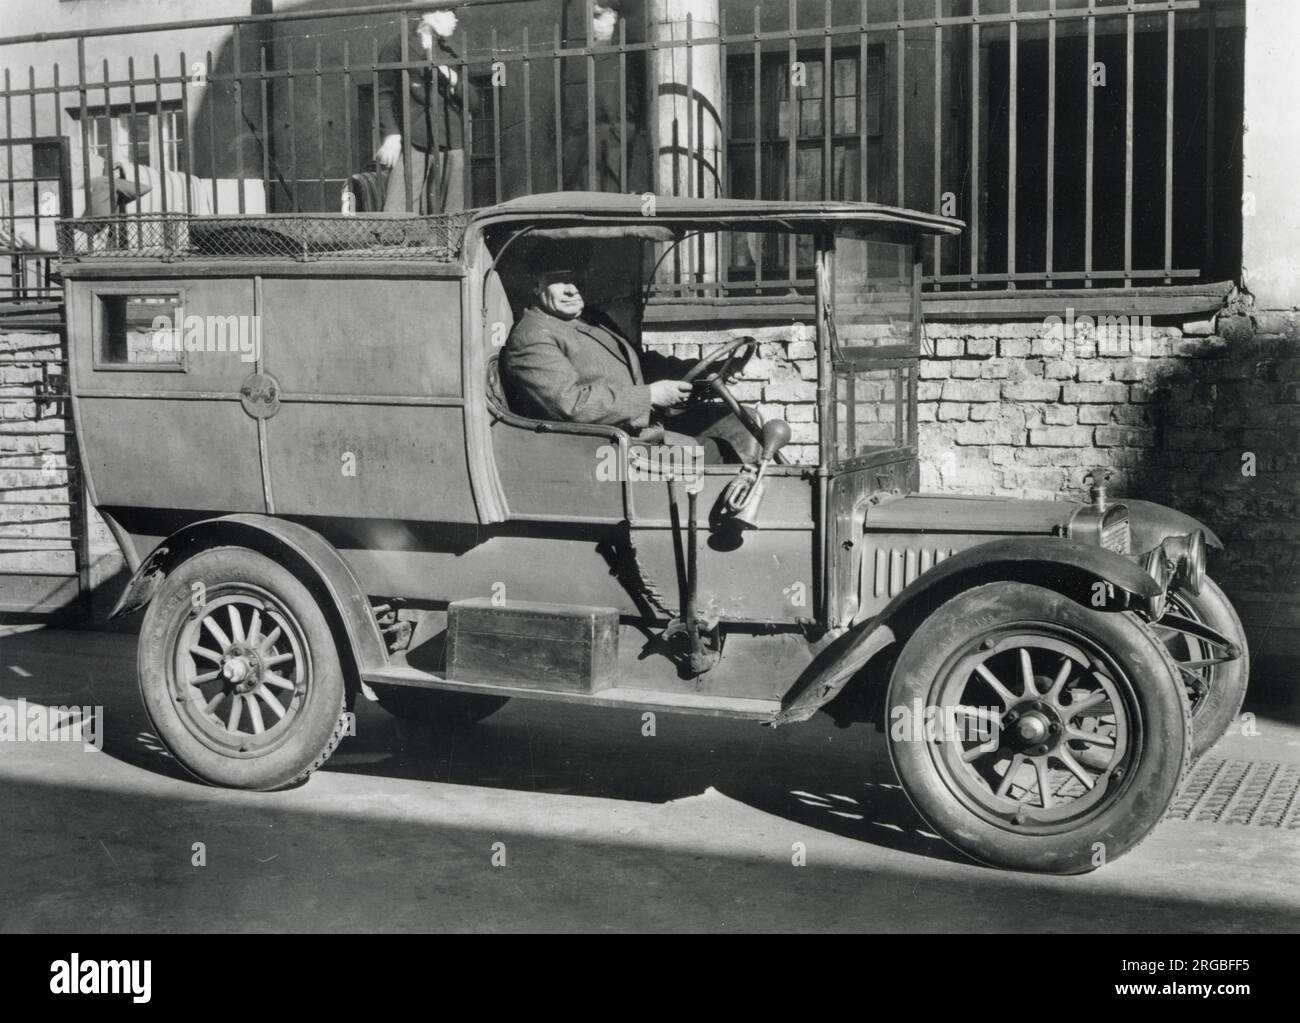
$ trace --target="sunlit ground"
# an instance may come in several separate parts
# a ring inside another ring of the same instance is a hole
[[[1300,829],[1165,821],[1138,850],[1086,878],[1054,878],[997,872],[967,862],[926,830],[894,783],[882,737],[866,726],[839,731],[825,718],[775,731],[747,722],[658,714],[654,737],[644,736],[640,713],[518,701],[474,728],[439,737],[364,703],[358,707],[357,733],[307,785],[281,794],[253,794],[208,788],[188,779],[154,738],[135,691],[134,636],[47,630],[0,633],[0,704],[103,705],[104,751],[85,752],[80,742],[0,744],[0,930],[496,930],[500,929],[1222,931],[1294,930],[1300,926]],[[1250,707],[1258,735],[1229,735],[1213,756],[1300,765],[1300,723],[1277,709]]]

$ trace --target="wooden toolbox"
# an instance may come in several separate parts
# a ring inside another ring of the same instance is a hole
[[[569,692],[593,692],[616,684],[619,617],[615,608],[519,602],[494,603],[488,598],[474,598],[451,603],[448,610],[447,647],[447,677],[458,682],[483,682],[539,690]]]

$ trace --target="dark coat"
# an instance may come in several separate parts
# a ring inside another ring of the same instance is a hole
[[[462,122],[463,98],[468,87],[463,70],[457,66],[459,59],[442,38],[435,34],[433,57],[434,65],[453,67],[460,79],[456,87],[452,87],[447,77],[428,65],[418,31],[413,28],[408,35],[407,63],[422,66],[409,69],[410,115],[410,138],[405,138],[400,100],[402,93],[402,70],[388,70],[379,73],[378,100],[380,138],[394,134],[403,134],[403,143],[431,153],[434,149],[464,149]],[[379,60],[381,64],[402,63],[400,33],[380,49]],[[435,90],[433,82],[436,77],[436,95],[442,100],[429,102]]]
[[[525,311],[512,330],[500,358],[502,377],[513,409],[522,415],[546,420],[617,426],[635,432],[650,426],[651,406],[649,380],[680,379],[692,363],[653,353],[641,354],[610,325],[596,324],[588,316],[566,321],[533,306]]]

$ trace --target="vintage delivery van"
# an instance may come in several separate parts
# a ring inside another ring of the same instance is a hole
[[[116,613],[145,610],[139,645],[140,692],[160,738],[187,770],[209,783],[266,790],[300,782],[331,755],[358,694],[403,715],[444,722],[480,720],[512,698],[740,717],[771,725],[803,722],[822,708],[840,719],[883,722],[901,784],[928,825],[963,852],[993,866],[1066,873],[1085,871],[1133,846],[1157,824],[1194,757],[1219,737],[1240,706],[1248,667],[1240,622],[1204,568],[1211,531],[1172,508],[1110,498],[1100,477],[1087,504],[918,494],[916,398],[921,344],[920,244],[962,227],[951,219],[868,204],[698,200],[571,193],[528,197],[460,216],[128,216],[61,223],[75,426],[93,502],[117,536],[133,575]],[[666,266],[689,266],[679,302],[696,302],[712,341],[689,373],[696,404],[714,402],[754,437],[756,455],[706,464],[671,457],[671,413],[642,430],[531,415],[499,357],[548,260],[582,267],[585,302],[625,339],[632,373],[647,294]],[[800,462],[783,453],[791,428],[738,402],[727,385],[759,346],[731,316],[728,295],[748,286],[754,304],[799,295],[816,349],[816,444]],[[810,283],[764,280],[735,255],[777,249],[811,270]]]

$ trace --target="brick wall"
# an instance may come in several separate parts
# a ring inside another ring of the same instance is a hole
[[[66,391],[62,336],[58,329],[0,328],[0,605],[34,601],[72,606],[76,601],[78,564],[74,549],[79,526],[71,505],[80,481],[68,465],[75,448],[67,402],[36,404],[35,395],[42,386],[55,393]],[[86,526],[89,542],[91,582],[94,586],[118,573],[124,562],[104,522],[91,510]]]
[[[1292,621],[1300,604],[1300,324],[1290,317],[1262,317],[1257,333],[1244,318],[1227,318],[1218,334],[1211,322],[1153,327],[1139,345],[1098,345],[1095,332],[1084,331],[1063,340],[1045,325],[929,325],[935,356],[922,362],[919,410],[923,489],[939,491],[974,490],[1034,498],[1084,497],[1083,473],[1091,467],[1111,468],[1114,493],[1158,501],[1199,516],[1224,539],[1227,550],[1215,556],[1214,573],[1245,601],[1291,607]]]
[[[71,526],[68,510],[69,490],[66,455],[69,438],[64,433],[68,423],[60,416],[47,413],[38,419],[34,388],[51,377],[62,373],[62,339],[57,333],[24,330],[0,332],[0,572],[74,571],[70,544]],[[57,413],[58,408],[46,405],[42,412]]]

